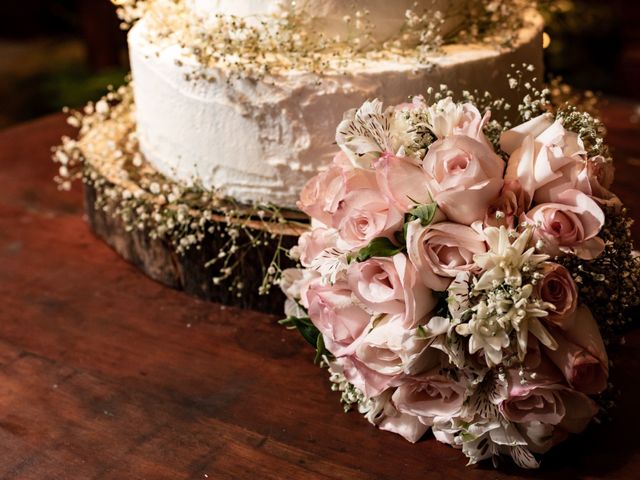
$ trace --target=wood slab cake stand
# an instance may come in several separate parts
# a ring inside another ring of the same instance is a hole
[[[277,287],[272,287],[268,294],[260,294],[259,289],[263,281],[264,273],[261,268],[265,258],[271,258],[275,254],[276,244],[266,245],[260,251],[252,248],[234,273],[242,278],[245,286],[242,296],[232,289],[230,281],[224,281],[217,285],[212,281],[216,274],[215,269],[207,266],[208,261],[215,258],[227,240],[217,233],[207,233],[199,248],[192,247],[180,255],[167,241],[151,237],[147,230],[128,230],[121,219],[95,206],[99,192],[93,184],[84,184],[85,209],[89,224],[94,233],[102,239],[126,260],[133,264],[151,278],[165,285],[209,301],[276,314],[282,313],[285,297]],[[290,227],[283,232],[281,248],[292,248],[297,242],[299,230]],[[256,221],[255,230],[262,227]]]

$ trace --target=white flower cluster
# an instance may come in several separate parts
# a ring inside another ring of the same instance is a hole
[[[539,271],[542,264],[549,259],[548,255],[535,254],[535,248],[528,248],[532,231],[529,227],[512,242],[510,232],[504,227],[493,228],[483,231],[490,250],[485,254],[474,256],[475,263],[483,269],[484,273],[470,285],[469,273],[462,273],[454,280],[452,288],[458,294],[467,284],[469,297],[474,305],[462,312],[459,305],[454,306],[452,314],[454,321],[459,322],[456,327],[456,333],[469,338],[469,352],[473,354],[482,350],[490,367],[504,363],[504,351],[512,345],[512,333],[515,333],[516,340],[517,360],[522,362],[527,352],[528,337],[530,333],[549,348],[554,349],[558,346],[539,319],[548,315],[548,311],[554,309],[553,305],[533,296],[535,285],[543,276]],[[451,297],[455,305],[455,297]]]

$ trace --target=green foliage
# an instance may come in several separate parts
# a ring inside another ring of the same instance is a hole
[[[320,363],[324,356],[331,356],[330,352],[326,349],[323,338],[318,329],[313,324],[309,318],[288,317],[288,318],[279,321],[278,323],[289,329],[296,329],[308,343],[316,349],[315,363]]]
[[[408,214],[411,220],[416,220],[416,219],[421,221],[422,226],[427,226],[431,224],[437,212],[438,208],[437,204],[435,203],[425,204],[419,205],[414,208],[408,212]]]
[[[372,257],[388,257],[393,256],[402,251],[404,247],[399,247],[396,245],[389,239],[385,237],[379,237],[381,238],[376,238],[370,242],[370,244],[360,250],[357,255],[357,261],[362,262]]]

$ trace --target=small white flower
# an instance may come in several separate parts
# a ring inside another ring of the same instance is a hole
[[[533,231],[529,228],[519,235],[512,244],[509,233],[505,226],[499,228],[491,227],[484,230],[485,238],[490,248],[487,253],[475,255],[474,260],[477,265],[485,271],[475,286],[475,290],[484,290],[491,289],[496,282],[499,284],[504,283],[516,287],[522,284],[521,270],[526,264],[535,267],[548,259],[548,256],[535,254],[535,248],[527,248]]]
[[[489,252],[475,256],[474,260],[484,271],[472,286],[467,279],[456,279],[449,288],[450,300],[449,308],[454,318],[461,322],[456,327],[456,333],[469,339],[469,352],[473,354],[482,350],[489,367],[499,365],[503,359],[504,351],[514,343],[519,359],[523,360],[526,353],[529,332],[540,340],[542,344],[552,349],[557,348],[557,344],[539,319],[546,316],[553,306],[532,297],[534,290],[532,283],[525,283],[525,278],[529,281],[534,281],[538,278],[536,274],[540,264],[547,260],[548,256],[535,254],[535,248],[528,248],[531,237],[531,228],[527,229],[512,241],[510,232],[504,227],[497,228],[491,227],[484,230],[485,239],[489,245]],[[465,300],[465,286],[467,291]]]

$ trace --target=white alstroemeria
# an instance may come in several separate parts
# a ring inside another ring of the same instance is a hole
[[[371,162],[386,152],[396,155],[405,155],[408,147],[414,143],[415,137],[415,131],[408,122],[405,115],[393,107],[389,107],[383,110],[383,103],[377,99],[365,102],[359,109],[347,112],[343,120],[339,125],[336,132],[336,141],[338,145],[356,167],[365,168],[370,168]]]
[[[349,264],[348,253],[337,248],[332,248],[324,251],[311,262],[311,270],[319,273],[323,280],[334,284],[341,275],[345,273]]]
[[[528,448],[527,442],[517,429],[515,425],[501,418],[495,418],[470,425],[461,436],[464,440],[462,444],[463,453],[469,458],[469,464],[475,464],[484,459],[495,458],[501,454],[509,454],[517,465],[523,468],[530,469],[539,468],[539,463]]]
[[[391,399],[393,389],[388,389],[376,397],[374,397],[367,399],[360,403],[358,411],[364,416],[367,421],[373,425],[379,425],[383,419],[385,410]]]
[[[430,106],[427,110],[428,122],[428,127],[439,139],[444,138],[452,134],[456,126],[460,123],[464,110],[462,104],[454,102],[451,97],[447,97]]]
[[[460,271],[457,275],[447,290],[449,295],[447,299],[449,312],[454,320],[460,321],[463,314],[469,310],[471,306],[469,294],[471,290],[471,273],[467,271]]]

